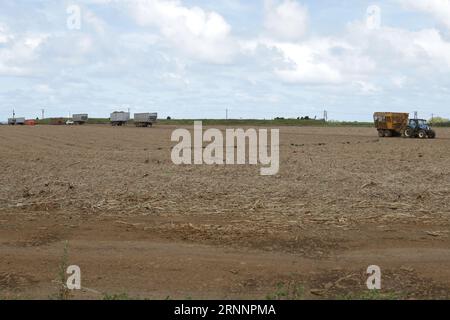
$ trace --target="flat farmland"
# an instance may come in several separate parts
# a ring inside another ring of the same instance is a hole
[[[49,298],[58,295],[61,264],[78,265],[81,269],[83,290],[75,292],[71,298],[101,299],[126,297],[140,299],[262,299],[266,298],[319,299],[367,298],[366,270],[369,265],[378,265],[382,271],[382,297],[404,299],[427,298],[450,298],[450,129],[437,129],[437,140],[422,140],[395,138],[378,138],[376,129],[351,127],[280,127],[280,172],[274,176],[260,176],[260,166],[174,165],[171,159],[172,142],[170,138],[175,126],[159,125],[153,128],[94,126],[72,126],[0,127],[0,299]]]

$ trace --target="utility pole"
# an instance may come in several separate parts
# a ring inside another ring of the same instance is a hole
[[[45,115],[45,111],[46,110],[42,109],[41,110],[42,117],[41,120],[43,120]]]
[[[325,109],[324,114],[323,118],[324,116],[324,121],[327,122],[328,120],[328,114],[326,110]]]
[[[417,120],[418,118],[418,113],[416,110],[414,113],[414,119]]]
[[[15,118],[15,110],[13,108],[13,121]]]

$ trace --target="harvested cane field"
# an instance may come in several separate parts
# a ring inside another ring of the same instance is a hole
[[[277,176],[261,176],[258,166],[243,165],[221,166],[177,166],[170,161],[173,144],[169,139],[175,126],[161,125],[148,129],[127,127],[115,128],[100,125],[67,127],[63,126],[10,127],[0,126],[0,163],[1,167],[0,204],[0,299],[46,298],[131,299],[271,298],[292,299],[392,298],[397,299],[432,298],[450,298],[450,128],[437,129],[437,140],[420,140],[396,138],[379,139],[374,128],[282,127],[280,133],[280,170]],[[83,290],[68,294],[61,286],[66,265],[80,265]],[[368,265],[379,265],[382,271],[382,292],[375,294],[367,294]]]

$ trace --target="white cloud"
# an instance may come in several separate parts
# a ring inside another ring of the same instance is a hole
[[[283,62],[280,66],[279,61],[274,61],[273,71],[278,78],[287,83],[322,85],[341,85],[361,80],[368,74],[374,70],[376,66],[375,62],[361,51],[358,43],[352,43],[338,37],[329,37],[311,36],[307,34],[309,19],[309,14],[307,8],[299,2],[292,0],[265,0],[265,16],[264,25],[267,32],[265,38],[248,42],[243,48],[248,52],[256,52],[257,45],[261,45],[276,51],[282,58]],[[359,86],[364,90],[368,87]]]
[[[353,84],[358,88],[360,93],[364,95],[370,95],[378,93],[382,91],[381,88],[378,87],[372,83],[367,82],[363,81],[355,81]]]
[[[424,52],[430,58],[430,62],[440,68],[444,63],[448,69],[450,66],[450,42],[446,42],[442,37],[440,33],[435,29],[427,29],[414,34],[413,41],[413,45],[418,49],[413,53],[418,57]]]
[[[34,86],[34,90],[39,93],[48,94],[52,93],[53,90],[52,90],[48,84],[39,84]]]
[[[314,43],[295,44],[291,43],[265,43],[269,46],[272,46],[278,50],[282,55],[287,63],[287,66],[283,67],[276,67],[275,72],[284,82],[298,83],[321,84],[340,83],[342,80],[342,75],[338,69],[328,63],[329,54],[327,44],[316,42]]]
[[[315,37],[311,39],[296,43],[292,42],[278,42],[271,40],[260,40],[260,45],[273,49],[281,55],[283,59],[282,65],[274,66],[274,73],[284,82],[293,83],[323,85],[339,85],[363,79],[369,74],[375,70],[376,66],[375,62],[368,56],[364,55],[362,51],[357,47],[341,39]]]
[[[364,94],[372,94],[382,92],[382,86],[394,86],[401,89],[406,82],[402,75],[402,70],[412,70],[413,73],[427,76],[437,71],[450,70],[450,42],[446,41],[437,29],[427,29],[416,31],[410,31],[405,29],[382,26],[376,29],[370,28],[362,21],[349,24],[346,32],[338,37],[305,36],[303,40],[279,41],[272,38],[251,42],[246,46],[246,50],[256,52],[256,43],[275,50],[283,57],[283,64],[273,64],[273,72],[285,83],[312,84],[344,86],[351,84]],[[393,80],[375,84],[383,75]]]
[[[15,34],[8,30],[7,26],[3,25],[0,28],[0,74],[5,75],[24,76],[32,73],[32,69],[28,67],[31,63],[37,61],[39,57],[39,50],[48,38],[48,34]]]
[[[395,65],[397,68],[404,67],[417,67],[421,69],[435,69],[450,68],[450,42],[445,41],[440,32],[435,29],[425,29],[417,31],[411,31],[398,28],[386,27],[382,27],[376,30],[369,30],[360,23],[350,25],[347,36],[348,41],[357,44],[362,50],[375,59],[382,60],[383,64]]]
[[[86,9],[84,9],[83,11],[82,9],[83,15],[83,21],[95,30],[96,33],[99,34],[103,35],[107,26],[106,23],[91,11]]]
[[[197,7],[188,8],[182,5],[180,1],[162,0],[144,0],[130,3],[130,8],[132,15],[140,26],[152,26],[157,27],[163,36],[174,46],[193,57],[216,63],[228,63],[236,52],[236,45],[231,36],[231,27],[222,16],[213,11],[206,11],[201,8]]]
[[[296,1],[292,0],[283,0],[283,2],[279,3],[272,0],[266,0],[265,5],[265,27],[270,35],[280,40],[289,41],[293,41],[301,39],[306,33],[308,26],[308,9]]]
[[[400,89],[404,87],[408,80],[408,78],[404,76],[400,75],[398,76],[393,76],[391,79],[392,82],[394,86]]]
[[[4,44],[8,43],[11,39],[11,35],[9,35],[7,26],[3,24],[0,23],[0,44]]]
[[[407,9],[415,10],[420,11],[432,15],[436,20],[450,29],[450,0],[397,0]]]

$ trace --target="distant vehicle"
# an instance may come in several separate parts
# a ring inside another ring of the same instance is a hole
[[[110,119],[112,126],[122,126],[126,124],[130,119],[130,113],[126,112],[117,112],[118,111],[111,113],[110,118]]]
[[[66,120],[63,118],[50,118],[50,125],[65,125],[67,120]]]
[[[72,118],[73,118],[73,120],[74,124],[81,125],[85,124],[88,120],[88,114],[74,114]]]
[[[66,125],[73,125],[76,123],[72,120],[67,120],[66,123]]]
[[[157,120],[158,114],[156,113],[137,113],[135,114],[134,115],[134,122],[137,128],[138,127],[151,127]]]
[[[436,133],[428,124],[426,120],[420,119],[409,119],[409,113],[390,113],[378,112],[374,114],[374,118],[375,126],[378,131],[378,135],[381,137],[386,137],[401,136],[407,138],[417,138],[424,139],[428,138],[432,139],[436,138]]]
[[[25,118],[21,117],[19,118],[9,118],[8,120],[8,124],[11,125],[24,125],[25,123]]]

